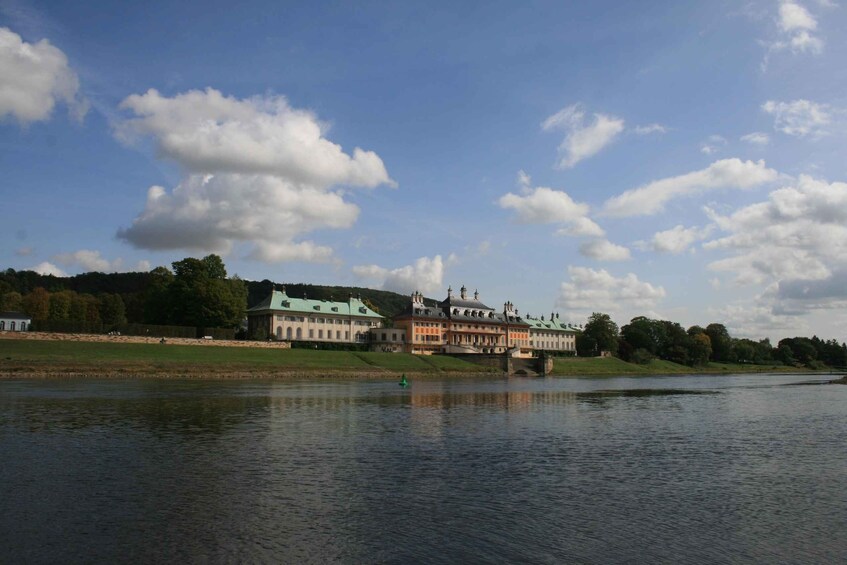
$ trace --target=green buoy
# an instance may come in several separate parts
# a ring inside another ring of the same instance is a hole
[[[399,383],[398,382],[399,386],[403,387],[407,387],[410,385],[409,384],[406,378],[405,374],[403,374]]]

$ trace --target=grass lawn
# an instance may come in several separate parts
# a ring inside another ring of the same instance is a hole
[[[596,358],[558,358],[554,360],[553,376],[598,376],[637,375],[696,374],[748,373],[763,372],[795,372],[804,370],[795,367],[736,364],[710,363],[703,367],[690,367],[664,360],[654,359],[645,365],[640,365],[626,362],[616,358]]]
[[[409,354],[310,350],[306,349],[279,349],[165,344],[111,343],[70,341],[26,340],[0,340],[0,369],[23,373],[28,369],[37,371],[66,370],[97,372],[117,371],[147,373],[159,371],[180,372],[202,371],[219,373],[229,371],[320,370],[409,372],[438,374],[444,371],[471,373],[486,372],[486,368],[453,358],[426,358]]]

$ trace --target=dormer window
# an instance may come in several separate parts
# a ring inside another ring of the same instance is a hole
[[[314,305],[313,308],[314,309],[319,311],[320,309],[320,305]]]
[[[338,308],[337,306],[333,306],[332,308],[331,306],[331,310],[334,312],[338,312]]]
[[[281,304],[283,305],[281,306],[286,308],[290,307],[290,301],[286,300],[283,300]]]

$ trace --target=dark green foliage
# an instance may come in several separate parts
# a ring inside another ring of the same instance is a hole
[[[598,353],[606,351],[616,354],[618,347],[619,333],[617,324],[611,320],[609,315],[601,313],[593,313],[589,318],[583,330],[584,334],[595,339],[597,345]]]
[[[712,323],[706,327],[705,332],[710,338],[712,350],[712,360],[718,362],[730,363],[736,360],[732,350],[732,340],[725,326],[717,323]]]
[[[635,363],[641,365],[645,365],[649,363],[654,357],[647,349],[639,348],[634,350],[631,356],[630,362]]]

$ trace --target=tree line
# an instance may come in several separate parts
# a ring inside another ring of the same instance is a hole
[[[285,285],[268,280],[250,281],[227,275],[225,264],[219,256],[213,254],[199,259],[190,257],[172,263],[170,268],[161,266],[146,272],[108,274],[96,272],[64,277],[10,269],[0,272],[0,311],[25,312],[35,322],[50,322],[51,327],[79,327],[82,332],[86,327],[117,326],[124,324],[149,324],[207,328],[214,327],[234,328],[240,326],[247,309],[257,304],[275,290],[285,289],[290,296],[324,300],[346,301],[349,296],[360,296],[367,305],[389,319],[401,311],[408,302],[408,297],[394,292],[354,287],[286,283]]]
[[[247,305],[247,286],[239,277],[228,277],[224,263],[219,256],[212,254],[201,259],[187,258],[172,263],[172,270],[165,267],[158,267],[147,273],[126,273],[110,275],[99,273],[90,273],[73,277],[42,276],[30,271],[16,272],[9,269],[0,278],[0,310],[25,312],[35,322],[74,323],[84,325],[118,326],[125,323],[167,325],[206,328],[234,328],[241,325]]]
[[[767,338],[757,341],[744,338],[733,338],[722,323],[712,323],[704,327],[695,325],[686,329],[677,322],[651,319],[643,316],[635,317],[627,324],[619,328],[607,313],[593,313],[576,341],[577,353],[581,356],[596,356],[607,352],[625,361],[644,364],[655,358],[690,366],[701,366],[710,362],[725,363],[745,363],[763,365],[803,365],[811,368],[834,367],[847,367],[847,345],[834,339],[823,340],[815,336],[786,338],[779,341],[775,348]]]

